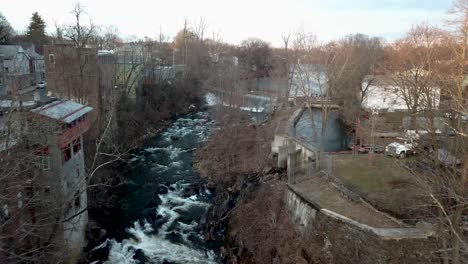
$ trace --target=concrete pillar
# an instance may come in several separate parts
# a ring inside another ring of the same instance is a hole
[[[278,149],[278,168],[287,168],[288,166],[288,146],[279,146]]]
[[[294,171],[296,164],[296,153],[295,144],[293,140],[289,140],[288,143],[288,153],[287,166],[288,182],[289,184],[293,184],[294,182]]]

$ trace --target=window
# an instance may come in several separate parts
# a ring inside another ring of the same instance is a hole
[[[49,148],[47,147],[43,147],[45,148],[37,148],[34,152],[34,153],[37,157],[37,163],[36,163],[39,168],[43,170],[50,170],[50,165]]]
[[[71,159],[71,149],[69,145],[63,149],[62,148],[62,152],[63,162],[66,162]]]
[[[9,68],[7,67],[5,67],[5,72],[9,72]]]
[[[74,154],[78,153],[81,149],[81,142],[79,137],[77,140],[76,138],[73,142],[73,150]]]
[[[81,206],[81,204],[80,195],[78,191],[75,195],[76,197],[74,203],[75,208],[80,208]]]
[[[54,64],[55,64],[55,58],[54,54],[49,54],[49,63]]]
[[[386,98],[383,98],[383,102],[386,102]]]
[[[44,156],[40,158],[41,163],[40,164],[42,170],[50,170],[50,157],[48,156]]]

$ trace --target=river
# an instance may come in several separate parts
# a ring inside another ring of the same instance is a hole
[[[329,113],[329,116],[325,136],[325,152],[331,152],[345,150],[348,148],[348,138],[345,132],[343,123],[339,117],[338,111],[333,111]],[[310,115],[308,110],[305,111],[301,117],[296,125],[296,135],[304,139],[309,142],[317,145],[321,142],[322,138],[322,131],[321,133],[323,115],[321,109],[317,108],[312,111],[315,127],[317,134],[317,138],[314,138],[314,131],[311,124],[311,120]]]
[[[219,246],[220,235],[214,240],[207,241],[204,237],[204,232],[200,225],[204,215],[211,206],[214,196],[194,170],[192,165],[193,159],[193,150],[205,143],[216,128],[214,122],[209,119],[207,113],[200,112],[179,118],[167,129],[157,137],[151,140],[143,147],[133,152],[122,169],[128,180],[126,187],[122,189],[122,206],[125,212],[121,219],[127,219],[120,229],[93,250],[95,257],[92,263],[124,264],[129,263],[179,263],[220,263],[215,253]]]

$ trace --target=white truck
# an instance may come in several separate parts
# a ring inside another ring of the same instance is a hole
[[[385,147],[385,151],[386,155],[392,156],[400,158],[404,158],[408,156],[409,155],[414,154],[414,147],[417,145],[414,143],[409,143],[404,139],[399,139],[403,142],[393,142],[388,145]]]

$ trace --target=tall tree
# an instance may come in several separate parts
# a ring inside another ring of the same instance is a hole
[[[373,73],[379,61],[383,56],[383,49],[382,40],[376,37],[368,37],[367,35],[359,34],[346,36],[341,42],[342,48],[350,54],[350,58],[348,76],[348,80],[347,82],[355,88],[357,92],[353,89],[353,96],[358,95],[359,103],[362,103],[366,96],[368,89],[374,82]]]
[[[4,15],[0,12],[0,45],[1,43],[5,43],[14,35],[14,31],[11,25]]]
[[[46,34],[45,27],[46,29],[46,23],[38,13],[39,12],[34,12],[32,15],[30,23],[27,29],[27,34],[29,41],[31,41],[35,46],[36,51],[42,54],[43,52],[43,46],[46,42],[47,37]]]
[[[71,12],[75,19],[74,24],[64,27],[64,36],[73,42],[76,48],[80,49],[81,48],[85,48],[92,39],[94,34],[96,33],[96,25],[91,22],[88,24],[83,23],[83,19],[86,13],[85,9],[83,7],[80,3],[75,3],[73,10]]]
[[[272,64],[273,55],[269,44],[263,40],[255,38],[244,40],[241,44],[239,55],[239,61],[247,76],[248,77],[253,77],[257,79],[264,77],[269,77],[271,71],[273,67]]]
[[[389,85],[394,86],[398,94],[404,101],[411,115],[411,127],[416,129],[416,117],[423,109],[425,113],[432,113],[437,106],[436,100],[438,91],[436,90],[437,70],[441,60],[440,56],[442,48],[440,44],[444,34],[441,30],[435,27],[426,25],[419,25],[414,27],[408,32],[404,38],[398,41],[393,48],[388,48],[385,57],[386,68],[391,74]],[[431,123],[432,124],[433,117],[430,117]]]

